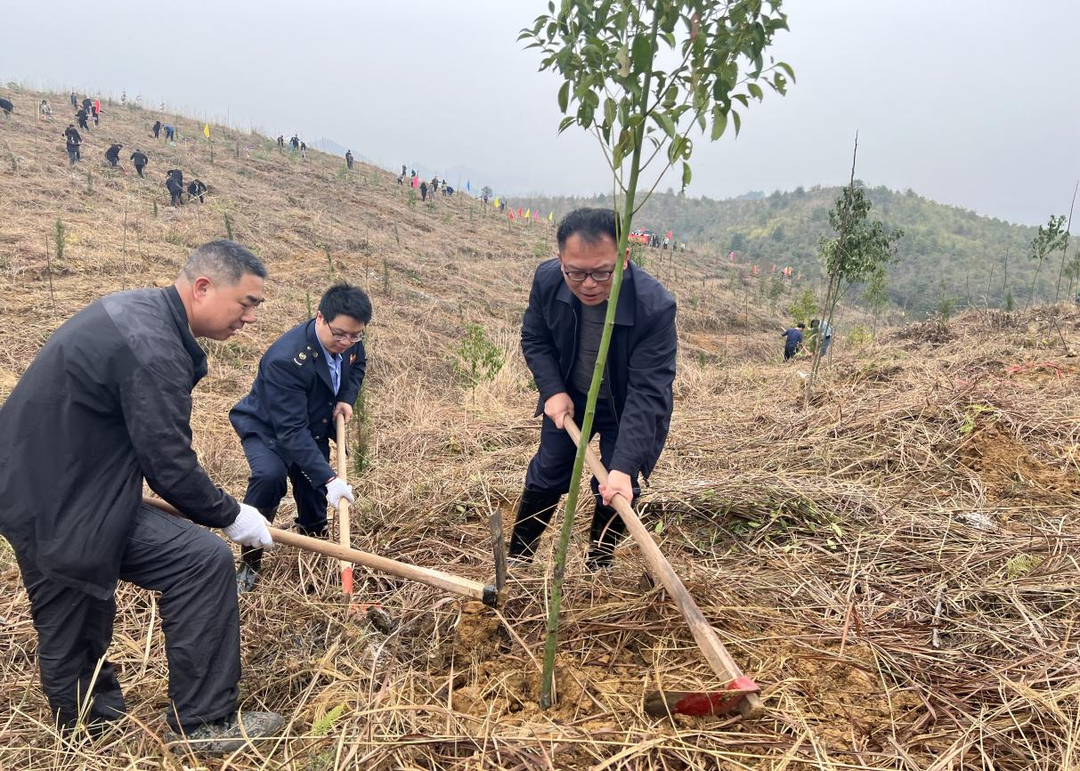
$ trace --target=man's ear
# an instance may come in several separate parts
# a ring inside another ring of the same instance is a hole
[[[626,250],[625,255],[623,268],[624,272],[628,267],[631,253],[631,248],[628,246]]]
[[[205,298],[213,286],[213,282],[210,278],[203,276],[199,276],[192,284],[192,291],[193,297],[200,300]]]

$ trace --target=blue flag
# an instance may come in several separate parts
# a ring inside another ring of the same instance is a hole
[[[466,187],[467,192],[471,192],[471,185],[469,180],[467,180]]]

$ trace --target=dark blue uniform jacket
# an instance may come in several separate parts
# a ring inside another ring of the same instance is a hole
[[[613,408],[619,423],[619,435],[610,468],[632,475],[639,472],[648,477],[661,454],[668,432],[673,404],[672,385],[675,374],[677,346],[675,300],[658,281],[631,263],[626,269],[616,311],[605,376]],[[581,304],[563,280],[559,259],[554,259],[540,264],[535,274],[522,328],[522,350],[540,393],[537,414],[541,414],[545,400],[559,392],[568,392],[569,377],[576,358]]]
[[[366,370],[366,353],[362,342],[356,343],[342,354],[340,389],[335,397],[328,363],[316,335],[314,319],[293,327],[272,344],[260,361],[258,373],[251,390],[230,412],[230,420],[241,439],[254,435],[259,437],[287,463],[297,465],[315,488],[323,485],[336,474],[327,460],[325,449],[328,439],[334,435],[334,424],[330,416],[337,402],[355,403]]]

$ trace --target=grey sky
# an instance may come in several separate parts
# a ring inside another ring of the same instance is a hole
[[[38,86],[141,95],[148,106],[163,101],[193,115],[228,118],[233,125],[316,138],[328,137],[391,169],[405,162],[455,175],[459,172],[508,193],[588,194],[611,188],[595,141],[573,128],[557,137],[556,75],[536,72],[539,56],[516,42],[517,32],[547,6],[545,0],[444,0],[354,1],[198,0],[147,3],[143,0],[98,0],[94,2],[5,0],[0,78]],[[794,66],[798,80],[784,99],[771,94],[745,116],[742,134],[711,146],[703,138],[695,143],[693,195],[727,197],[745,192],[841,183],[846,177],[854,131],[860,130],[859,177],[874,185],[913,189],[934,199],[1030,225],[1066,211],[1080,168],[1080,54],[1077,49],[1080,3],[1070,0],[792,0],[785,4],[791,27],[773,51]]]

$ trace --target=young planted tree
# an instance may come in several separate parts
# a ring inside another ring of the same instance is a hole
[[[887,275],[883,265],[881,268],[873,272],[867,280],[862,299],[873,316],[873,322],[872,335],[876,336],[877,327],[881,316],[888,304],[887,281]]]
[[[722,137],[730,122],[737,134],[742,121],[738,109],[764,98],[762,84],[783,95],[793,74],[791,66],[765,57],[775,34],[788,26],[779,0],[563,0],[548,3],[548,10],[518,36],[543,53],[540,70],[553,70],[564,80],[558,92],[558,107],[564,115],[558,131],[577,125],[597,138],[611,171],[614,207],[620,221],[617,255],[625,255],[634,216],[672,166],[678,166],[683,190],[691,181],[692,132],[697,129],[714,141]],[[577,503],[587,441],[581,442],[575,459],[557,551],[549,609],[540,706],[550,707],[562,586],[567,550]],[[586,441],[590,435],[623,276],[623,261],[617,259],[603,333],[580,430]],[[642,180],[645,173],[652,173],[651,184]]]
[[[902,230],[886,231],[881,221],[870,222],[868,216],[872,206],[861,184],[854,179],[857,154],[857,140],[856,136],[849,186],[844,187],[834,207],[829,213],[830,226],[838,234],[834,237],[823,236],[819,246],[827,281],[825,299],[823,305],[823,320],[831,330],[836,306],[852,285],[867,281],[895,259],[896,246],[903,234]],[[815,351],[810,375],[805,392],[806,400],[809,401],[822,356],[820,346]]]
[[[1031,242],[1029,258],[1037,261],[1036,271],[1033,277],[1025,310],[1030,306],[1035,295],[1036,284],[1040,270],[1047,257],[1056,250],[1066,248],[1068,240],[1068,232],[1065,227],[1065,215],[1051,215],[1046,227],[1039,226],[1037,235]]]

